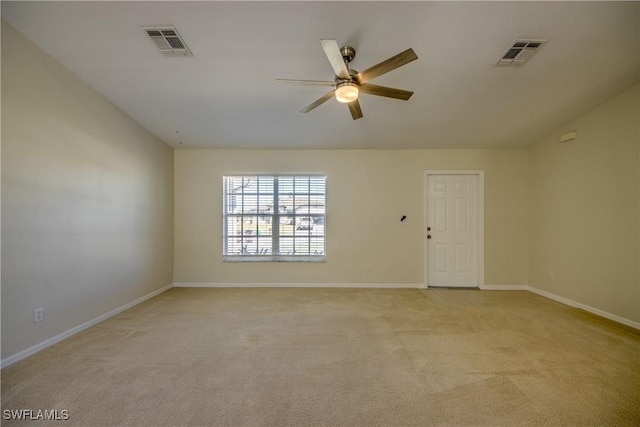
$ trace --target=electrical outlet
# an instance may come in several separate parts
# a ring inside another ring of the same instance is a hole
[[[44,320],[44,309],[45,308],[41,307],[34,310],[34,323],[36,323]]]
[[[554,276],[555,276],[553,271],[549,271],[547,274],[547,279],[550,280],[554,280]]]
[[[373,269],[371,265],[366,265],[365,268],[365,272],[369,273],[373,271]]]

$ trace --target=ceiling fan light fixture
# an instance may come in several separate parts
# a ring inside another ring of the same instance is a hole
[[[338,84],[335,91],[335,96],[337,101],[343,103],[350,103],[356,101],[358,98],[359,91],[357,85],[352,82],[344,82]]]

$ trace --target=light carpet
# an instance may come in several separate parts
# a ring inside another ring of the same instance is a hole
[[[2,409],[68,410],[69,420],[56,422],[40,421],[21,422],[3,420],[3,425],[126,426],[613,426],[640,426],[640,336],[630,329],[524,291],[501,292],[458,290],[293,288],[216,289],[175,288],[2,370]]]

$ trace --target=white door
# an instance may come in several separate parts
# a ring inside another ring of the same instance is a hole
[[[479,217],[479,174],[432,174],[428,173],[426,180],[426,246],[427,287],[479,287],[479,280],[480,230]]]

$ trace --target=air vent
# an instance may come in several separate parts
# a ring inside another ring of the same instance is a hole
[[[533,56],[542,46],[547,41],[538,39],[534,40],[530,40],[516,39],[507,50],[497,64],[500,66],[521,66]]]
[[[158,26],[156,27],[143,27],[143,29],[149,36],[160,50],[163,56],[193,56],[191,52],[186,45],[174,27],[168,26]]]

